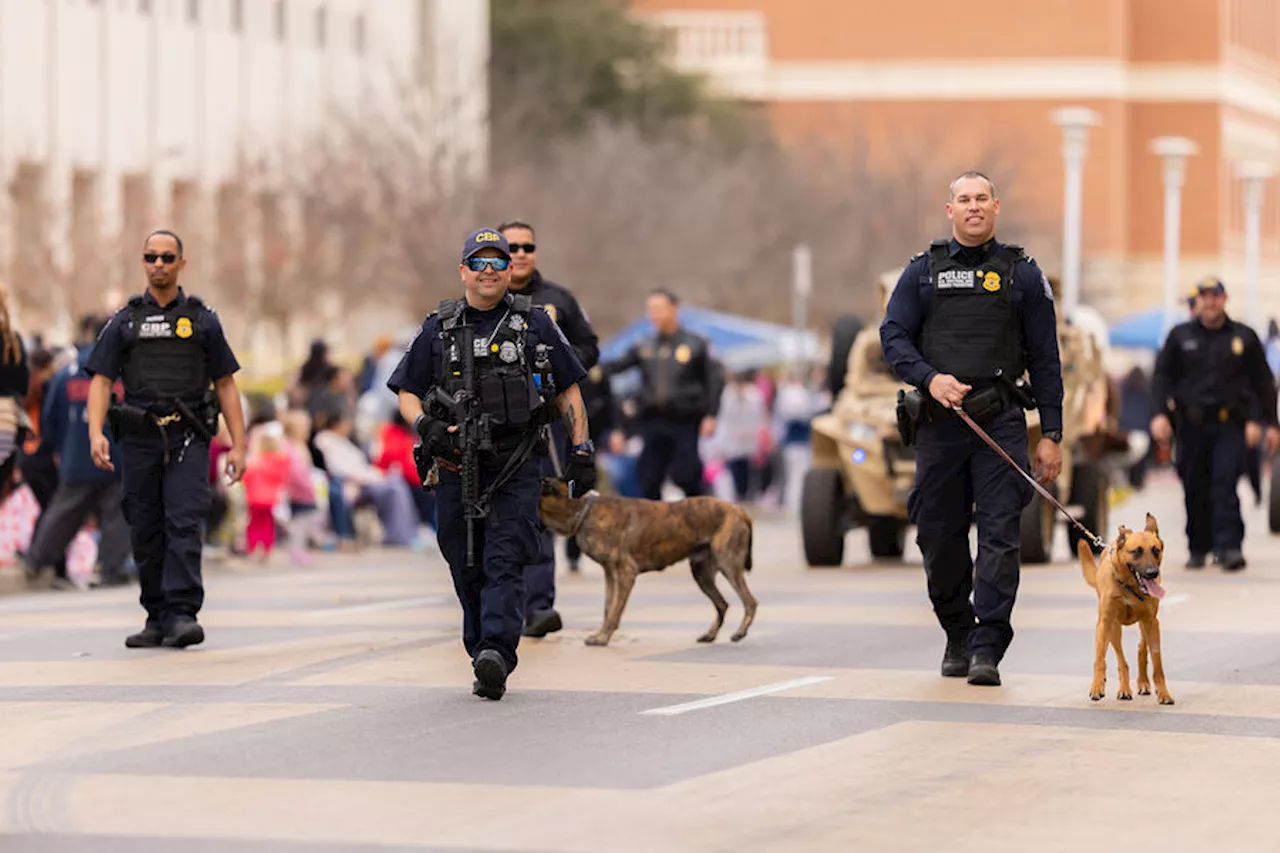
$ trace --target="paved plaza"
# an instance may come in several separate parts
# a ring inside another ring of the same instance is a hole
[[[748,639],[728,643],[742,609],[721,578],[732,607],[719,643],[695,644],[714,612],[683,565],[639,579],[619,632],[607,649],[582,644],[602,616],[603,579],[595,564],[558,580],[565,630],[544,640],[526,640],[506,698],[496,704],[473,697],[449,575],[438,555],[389,552],[325,557],[308,569],[228,563],[207,568],[206,644],[186,650],[126,650],[122,638],[142,625],[135,588],[89,592],[13,592],[0,600],[0,852],[62,851],[332,853],[351,851],[1126,851],[1277,850],[1280,846],[1274,802],[1280,787],[1280,544],[1248,497],[1247,571],[1187,571],[1180,489],[1161,471],[1145,490],[1114,509],[1112,523],[1140,527],[1148,509],[1158,517],[1168,546],[1161,613],[1165,666],[1176,705],[1162,708],[1151,695],[1118,702],[1113,657],[1104,701],[1089,701],[1096,603],[1060,533],[1055,566],[1025,568],[1002,688],[982,688],[937,675],[944,638],[930,611],[914,544],[901,565],[870,563],[864,533],[851,533],[843,569],[805,569],[794,519],[759,517],[751,585],[762,604]],[[1138,630],[1128,628],[1124,648],[1133,664]]]

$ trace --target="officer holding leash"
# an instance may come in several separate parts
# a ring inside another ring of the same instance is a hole
[[[544,426],[561,418],[573,443],[562,473],[576,495],[589,491],[595,484],[594,450],[579,386],[587,373],[547,311],[534,307],[528,297],[509,294],[511,257],[507,241],[496,229],[481,228],[466,239],[459,267],[465,297],[442,302],[438,311],[429,315],[387,383],[398,395],[401,414],[423,439],[415,452],[425,484],[437,490],[437,538],[452,575],[455,591],[463,611],[463,646],[473,662],[475,695],[497,701],[505,694],[507,676],[518,666],[517,649],[524,626],[524,567],[534,562],[540,551],[538,504],[543,470]]]
[[[1212,277],[1199,283],[1195,318],[1172,328],[1158,356],[1152,378],[1153,416],[1150,427],[1153,440],[1166,448],[1176,435],[1176,464],[1184,489],[1190,557],[1187,568],[1201,569],[1211,551],[1226,571],[1237,571],[1247,566],[1242,551],[1244,528],[1237,491],[1238,478],[1244,469],[1247,450],[1261,444],[1265,426],[1267,456],[1272,456],[1280,445],[1280,429],[1277,422],[1276,385],[1259,338],[1249,326],[1229,318],[1225,313],[1226,291],[1222,281]]]
[[[510,220],[499,225],[498,230],[508,241],[511,257],[511,294],[528,296],[534,306],[542,308],[560,329],[584,369],[590,371],[597,364],[599,357],[598,337],[574,294],[566,287],[544,277],[537,266],[535,232],[532,225],[520,220]],[[555,534],[539,522],[541,530],[541,547],[537,559],[525,568],[526,599],[525,606],[526,620],[524,636],[539,637],[561,630],[563,622],[555,607]],[[544,476],[560,476],[555,465],[562,464],[569,451],[571,443],[562,423],[557,420],[550,425],[549,436],[555,456],[545,458]],[[579,385],[586,402],[587,387]]]
[[[1012,640],[1011,616],[1020,577],[1020,514],[1035,496],[1031,485],[952,410],[961,407],[1022,469],[1029,469],[1025,409],[1038,406],[1043,436],[1036,448],[1036,475],[1043,484],[1057,478],[1062,466],[1062,381],[1052,289],[1037,265],[1019,247],[993,239],[1000,203],[993,183],[985,175],[970,170],[952,182],[946,211],[954,226],[951,240],[935,240],[928,251],[913,257],[897,282],[880,329],[883,353],[897,377],[916,388],[904,402],[911,414],[899,416],[917,444],[916,477],[907,508],[922,552],[931,603],[948,640],[940,669],[944,676],[967,676],[970,684],[999,685],[998,665]],[[971,556],[968,535],[976,510],[979,543],[976,567]],[[1029,372],[1034,400],[1021,383],[1024,371]]]
[[[141,590],[140,601],[148,616],[143,630],[126,638],[126,647],[184,647],[204,642],[204,630],[196,620],[204,599],[201,566],[201,525],[210,508],[209,451],[221,406],[234,445],[227,455],[226,472],[232,483],[242,476],[245,457],[245,430],[239,390],[233,374],[240,369],[216,314],[197,297],[186,295],[177,283],[186,262],[181,239],[171,231],[157,230],[145,238],[143,260],[150,286],[112,317],[83,367],[91,377],[88,412],[91,457],[98,467],[112,471],[111,444],[103,430],[106,421],[122,453],[122,508],[129,525]],[[125,400],[112,404],[112,385],[120,377]]]

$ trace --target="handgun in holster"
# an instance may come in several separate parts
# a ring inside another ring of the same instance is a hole
[[[1002,369],[997,369],[996,378],[1009,394],[1013,400],[1025,410],[1030,411],[1037,408],[1038,403],[1028,382],[1021,377],[1014,378],[1004,373]]]
[[[107,426],[112,440],[118,442],[128,436],[142,436],[148,434],[155,428],[149,412],[139,407],[121,402],[112,404],[108,409],[106,417]]]
[[[924,399],[919,389],[898,390],[896,413],[898,430],[904,447],[909,447],[914,444],[918,427],[923,417],[924,411]]]

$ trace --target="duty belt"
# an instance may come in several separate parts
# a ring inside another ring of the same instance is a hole
[[[1208,405],[1189,405],[1175,408],[1175,415],[1180,411],[1187,421],[1198,425],[1213,421],[1225,423],[1235,418],[1243,420],[1246,414],[1237,406],[1224,405],[1220,406]]]

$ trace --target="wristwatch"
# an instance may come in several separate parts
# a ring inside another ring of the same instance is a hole
[[[571,447],[571,451],[575,453],[579,453],[594,454],[595,450],[593,441],[589,440],[585,442]]]
[[[1058,444],[1061,444],[1063,436],[1062,430],[1051,430],[1042,432],[1042,436]]]

